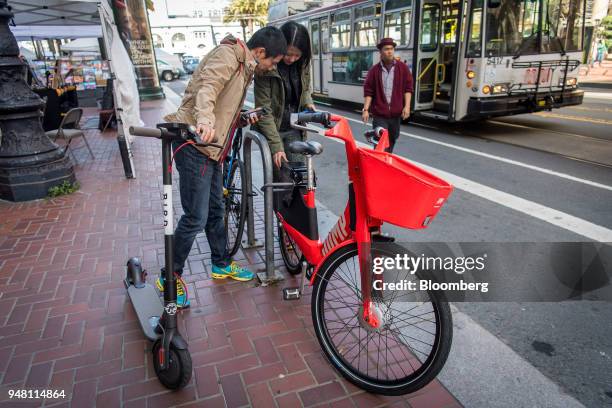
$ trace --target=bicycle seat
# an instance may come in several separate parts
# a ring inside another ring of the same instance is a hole
[[[289,152],[294,153],[308,155],[317,155],[322,153],[323,149],[322,145],[315,141],[294,141],[289,144],[288,149]]]

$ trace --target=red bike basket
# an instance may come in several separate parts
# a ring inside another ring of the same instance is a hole
[[[452,185],[443,180],[399,157],[389,153],[359,148],[360,161],[368,215],[377,219],[406,228],[415,229],[426,228],[430,222],[435,216],[452,191]]]

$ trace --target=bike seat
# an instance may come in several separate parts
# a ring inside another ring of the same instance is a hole
[[[288,151],[292,153],[308,155],[317,155],[322,153],[323,149],[322,145],[315,141],[292,141],[288,147]]]

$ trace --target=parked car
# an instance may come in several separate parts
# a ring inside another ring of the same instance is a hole
[[[200,60],[196,57],[190,56],[183,56],[182,59],[183,67],[187,74],[193,74],[199,64]]]
[[[163,60],[157,59],[157,67],[160,79],[162,79],[165,81],[171,81],[180,77],[185,74],[184,70],[174,66]]]

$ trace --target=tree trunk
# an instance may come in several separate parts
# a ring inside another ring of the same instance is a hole
[[[253,34],[253,19],[249,18],[251,19],[248,19],[248,25],[249,31],[248,29],[249,35],[250,36],[254,35]]]
[[[248,41],[247,40],[246,36],[246,32],[245,27],[246,29],[246,24],[245,20],[241,20],[241,25],[242,29],[243,37],[244,42]]]

